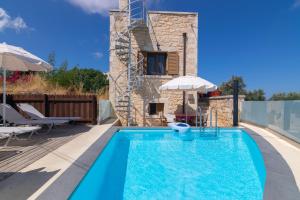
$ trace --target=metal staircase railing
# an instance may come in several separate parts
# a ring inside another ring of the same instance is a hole
[[[129,11],[129,22],[131,27],[132,25],[132,28],[135,28],[136,25],[145,25],[147,26],[148,17],[145,4],[145,0],[129,0],[129,5],[128,3]]]
[[[133,51],[131,39],[132,32],[139,28],[147,28],[147,14],[144,0],[128,0],[128,6],[127,6],[119,12],[126,14],[124,15],[127,19],[127,24],[120,32],[116,32],[116,36],[114,48],[116,54],[122,63],[123,62],[127,67],[127,70],[121,71],[115,80],[115,86],[119,80],[127,80],[127,85],[121,87],[115,88],[115,108],[118,114],[123,116],[127,113],[127,125],[130,126],[133,120],[131,115],[132,105],[132,101],[131,97],[132,91],[140,88],[142,84],[143,80],[143,69],[144,57],[142,54],[138,55],[135,53]]]

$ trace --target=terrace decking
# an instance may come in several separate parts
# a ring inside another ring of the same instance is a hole
[[[3,147],[5,140],[0,140],[0,181],[1,181],[12,175],[22,169],[38,160],[54,150],[67,143],[83,133],[88,131],[91,127],[83,125],[65,125],[67,126],[58,127],[52,130],[49,134],[41,133],[33,136],[31,139],[27,139],[28,135],[20,136],[20,140],[12,140],[8,147]]]
[[[78,183],[88,170],[101,150],[109,139],[114,131],[114,128],[110,134],[107,133],[113,125],[119,122],[115,119],[109,119],[104,124],[95,126],[71,125],[56,128],[49,135],[41,134],[33,136],[32,140],[16,141],[12,141],[8,147],[0,149],[1,154],[0,167],[0,172],[2,179],[0,182],[0,199],[10,200],[37,199],[66,199],[74,189]],[[1,144],[6,141],[0,141]],[[62,182],[63,185],[58,184]]]

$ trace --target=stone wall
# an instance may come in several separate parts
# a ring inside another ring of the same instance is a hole
[[[217,111],[218,115],[218,126],[221,127],[232,127],[233,125],[233,97],[234,96],[230,95],[229,96],[225,96],[213,97],[202,99],[199,100],[201,105],[202,110],[205,110],[206,115],[208,116],[207,125],[209,126],[211,121],[213,126],[215,126],[216,119],[215,116],[215,111]],[[241,95],[239,97],[239,114],[240,116],[242,102],[244,101],[245,96]],[[213,120],[210,120],[210,110],[213,110],[212,119]],[[205,104],[202,102],[206,102]]]
[[[198,63],[197,56],[198,50],[197,46],[198,34],[198,17],[197,13],[158,12],[149,12],[149,28],[135,30],[131,36],[134,55],[138,55],[139,51],[156,52],[177,52],[179,56],[179,75],[183,75],[183,33],[187,33],[187,75],[197,75],[197,67]],[[158,90],[159,86],[176,77],[168,75],[162,76],[148,76],[146,75],[141,89],[133,92],[132,98],[133,100],[133,112],[132,114],[137,125],[142,126],[148,126],[157,125],[158,119],[163,115],[176,112],[181,114],[183,98],[182,92],[161,92]],[[122,63],[114,52],[114,42],[116,38],[116,33],[122,31],[125,27],[127,21],[123,13],[116,11],[110,11],[110,40],[111,44],[110,63],[110,100],[114,106],[116,90],[125,90],[127,83],[126,73],[116,81],[116,79],[122,71],[126,70],[126,64]],[[164,112],[157,116],[149,116],[148,111],[149,103],[164,103]],[[188,101],[187,108],[187,112],[195,112],[196,102],[196,92],[190,92],[187,97]],[[124,113],[117,113],[124,125],[127,118]]]
[[[127,7],[128,5],[128,0],[119,0],[119,9],[121,10]]]

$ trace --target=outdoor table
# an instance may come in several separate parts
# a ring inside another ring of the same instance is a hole
[[[194,124],[196,119],[196,115],[194,114],[195,115],[186,114],[188,115],[182,114],[175,114],[176,120],[176,121],[181,122],[186,122],[187,120],[187,123],[192,124],[190,123]]]
[[[179,122],[186,122],[190,125],[195,125],[196,123],[196,115],[194,114],[186,114],[188,115],[182,114],[175,114],[176,121]],[[207,116],[206,114],[202,114],[202,126],[206,126],[206,122]],[[198,118],[198,123],[200,119],[199,120],[199,115]]]

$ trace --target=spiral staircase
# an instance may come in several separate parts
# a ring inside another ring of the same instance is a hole
[[[141,89],[144,80],[143,75],[144,56],[141,54],[137,55],[132,47],[132,42],[131,40],[133,32],[142,29],[148,29],[147,20],[147,13],[145,7],[145,0],[128,0],[128,5],[119,12],[125,15],[121,16],[127,19],[127,25],[122,30],[117,32],[114,43],[115,43],[114,47],[115,53],[121,62],[126,66],[127,66],[125,70],[121,71],[115,80],[115,109],[120,118],[121,117],[126,118],[127,124],[129,126],[133,125],[132,110],[133,105],[133,101],[131,97],[132,91]],[[119,85],[117,84],[119,80],[127,80],[127,85]]]

